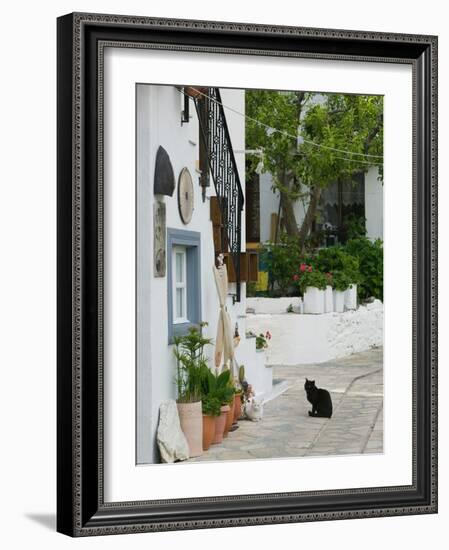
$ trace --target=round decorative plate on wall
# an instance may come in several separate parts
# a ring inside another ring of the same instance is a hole
[[[178,182],[178,204],[180,216],[183,223],[186,224],[190,223],[193,214],[194,206],[194,198],[193,183],[191,175],[188,169],[186,167],[181,170]]]

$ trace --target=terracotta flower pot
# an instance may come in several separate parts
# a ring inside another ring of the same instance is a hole
[[[203,415],[203,427],[202,446],[204,451],[208,450],[214,438],[215,432],[215,424],[216,424],[214,416]]]
[[[191,403],[177,403],[179,417],[181,428],[186,438],[189,449],[189,456],[193,457],[199,456],[203,453],[202,442],[203,429],[202,425],[203,421],[201,401]]]
[[[223,438],[223,434],[229,409],[229,405],[221,406],[221,412],[220,416],[215,417],[215,432],[212,444],[217,444],[222,442]]]
[[[229,406],[229,410],[227,414],[226,422],[223,435],[224,438],[228,437],[228,433],[233,423],[234,419],[234,412],[235,398]]]
[[[241,394],[237,394],[235,395],[234,406],[234,422],[235,422],[240,418],[241,414],[242,403],[241,398]]]

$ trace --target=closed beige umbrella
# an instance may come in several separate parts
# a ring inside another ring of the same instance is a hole
[[[223,364],[227,367],[229,360],[231,365],[233,365],[234,347],[231,319],[226,308],[226,301],[228,290],[228,278],[226,265],[224,264],[217,268],[214,264],[213,269],[220,307],[217,330],[215,357],[215,366],[219,369],[223,357]]]

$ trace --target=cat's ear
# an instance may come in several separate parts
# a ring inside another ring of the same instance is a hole
[[[308,382],[308,380],[309,379],[305,378],[305,381]]]
[[[315,384],[315,380],[310,380],[311,385],[312,384]]]

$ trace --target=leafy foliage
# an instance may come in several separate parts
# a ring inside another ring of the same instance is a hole
[[[202,395],[210,399],[216,399],[220,402],[220,406],[225,404],[229,404],[233,401],[235,392],[231,377],[231,370],[225,370],[219,374],[215,374],[210,371],[210,369],[206,369],[208,370],[203,372],[202,383]]]
[[[175,347],[174,352],[177,364],[176,379],[178,402],[183,403],[195,402],[201,400],[202,392],[202,381],[207,372],[210,372],[208,367],[207,360],[204,354],[204,348],[211,343],[211,339],[203,337],[200,328],[192,327],[187,334],[183,336],[174,338]]]
[[[211,395],[207,395],[202,398],[202,414],[208,416],[219,416],[221,413],[221,403],[219,398],[215,396]]]
[[[344,291],[350,287],[352,283],[350,277],[343,271],[335,271],[332,275],[332,286],[335,290],[340,291]]]
[[[274,183],[274,188],[280,192],[284,220],[288,233],[292,236],[299,236],[302,249],[307,238],[311,224],[316,215],[316,201],[309,201],[316,189],[325,189],[336,181],[352,181],[355,175],[367,171],[370,166],[377,163],[382,175],[382,164],[376,156],[370,157],[372,163],[366,161],[367,157],[361,155],[383,155],[383,96],[356,95],[256,90],[246,91],[246,113],[249,117],[246,126],[246,148],[259,152],[250,157],[250,170],[254,170],[261,162],[263,171],[271,173]],[[299,231],[292,204],[298,200],[302,200],[310,215],[304,217],[303,226]]]
[[[271,288],[277,285],[283,296],[286,295],[292,284],[292,275],[296,269],[300,259],[300,251],[297,240],[298,239],[290,238],[284,235],[280,244],[267,244],[262,248],[261,255],[262,261],[269,273],[270,283]]]
[[[359,264],[358,258],[348,253],[344,247],[340,246],[335,246],[333,247],[323,248],[318,251],[314,260],[313,263],[317,269],[325,273],[330,273],[334,276],[337,271],[344,274],[349,280],[350,284],[358,283],[360,279]]]
[[[357,259],[359,263],[360,278],[358,288],[358,295],[361,300],[372,297],[383,300],[383,241],[379,239],[373,242],[366,238],[358,238],[347,242],[345,248],[346,252]]]
[[[323,272],[316,270],[306,270],[302,272],[300,271],[294,279],[299,287],[302,294],[306,291],[307,287],[313,287],[321,290],[325,289],[328,283],[326,276]]]
[[[343,221],[343,227],[344,239],[345,241],[360,238],[366,236],[366,220],[364,217],[358,216],[353,213],[346,215]]]

